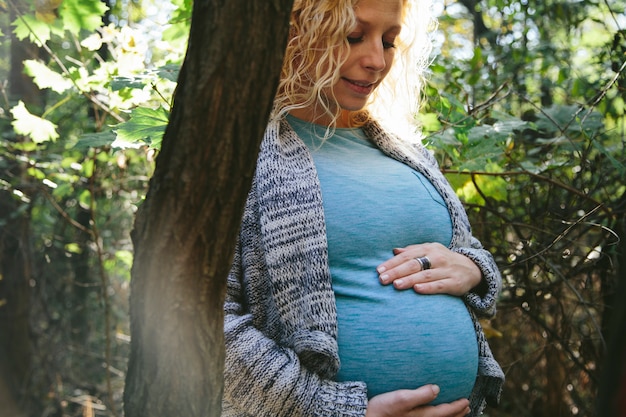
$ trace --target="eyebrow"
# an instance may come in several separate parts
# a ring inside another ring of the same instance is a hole
[[[368,27],[372,25],[370,22],[362,20],[361,19],[357,17],[357,19],[356,19],[358,24],[363,26]],[[384,32],[394,31],[395,30],[399,32],[402,28],[402,25],[393,25]]]

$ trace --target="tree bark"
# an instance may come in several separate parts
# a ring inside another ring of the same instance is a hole
[[[600,385],[596,403],[597,416],[608,417],[626,417],[626,332],[626,305],[624,301],[626,297],[626,244],[623,239],[626,235],[626,221],[621,217],[616,223],[614,229],[622,238],[616,247],[618,270],[618,280],[617,287],[608,304],[610,307],[605,310],[605,317],[602,321],[606,323],[604,335],[607,342],[608,348],[603,360]],[[614,207],[626,207],[626,193],[623,193]]]
[[[24,417],[28,408],[28,394],[27,389],[31,367],[31,353],[29,312],[30,308],[30,288],[29,225],[28,216],[19,210],[19,205],[7,191],[0,191],[0,270],[0,417]]]
[[[29,208],[23,207],[29,203],[17,201],[10,190],[0,190],[0,417],[8,416],[20,417],[34,410],[28,399],[32,394],[27,391],[31,371],[32,353],[30,337],[31,273],[30,224]],[[36,58],[40,52],[40,48],[27,40],[19,41],[12,32],[10,46],[9,93],[11,101],[20,99],[30,106],[41,106],[43,102],[42,92],[24,72],[23,61]],[[8,162],[0,172],[0,177],[22,188],[24,184],[25,168],[20,162]],[[24,2],[15,2],[10,9],[10,21],[14,21],[17,16],[18,8],[20,12],[29,5]],[[13,139],[17,142],[25,140],[19,136]]]
[[[180,73],[172,112],[146,200],[137,215],[133,237],[135,249],[131,289],[131,351],[124,395],[126,416],[220,416],[223,387],[223,306],[226,279],[230,266],[245,200],[250,187],[259,147],[279,77],[288,30],[288,17],[294,0],[195,0],[193,8],[191,29],[186,57]]]

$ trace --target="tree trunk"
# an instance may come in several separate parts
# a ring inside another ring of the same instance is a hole
[[[30,297],[29,238],[29,225],[27,216],[18,210],[19,205],[7,191],[0,191],[0,270],[0,417],[16,417],[25,416],[28,407],[27,392],[31,363],[30,327],[29,322]]]
[[[229,270],[244,204],[250,186],[259,147],[279,77],[288,27],[288,17],[294,0],[211,0],[195,0],[188,50],[180,75],[172,113],[146,200],[137,215],[133,237],[135,249],[131,289],[131,351],[124,395],[126,416],[220,416],[223,385],[223,305],[226,277]]]
[[[28,203],[16,199],[11,190],[0,190],[0,417],[8,416],[17,417],[28,414],[31,409],[28,399],[29,395],[27,388],[31,371],[30,316],[31,278],[30,237],[30,221],[28,211],[24,206]],[[40,48],[26,40],[20,41],[12,33],[10,49],[9,92],[11,101],[19,99],[30,105],[41,106],[43,101],[42,93],[32,81],[23,71],[23,60],[37,58]],[[8,162],[0,172],[0,177],[14,184],[18,184],[23,181],[25,167],[18,162]],[[10,9],[10,21],[14,21],[18,15],[15,6],[21,10],[28,5],[24,2],[16,2]],[[20,141],[24,138],[18,137],[14,141]],[[24,183],[17,186],[23,189]]]
[[[618,279],[617,288],[611,299],[605,312],[606,317],[602,320],[606,323],[605,337],[608,347],[602,366],[601,381],[596,403],[597,417],[626,417],[626,331],[626,305],[624,301],[626,297],[626,244],[623,240],[626,236],[626,222],[622,217],[616,223],[614,228],[621,238],[617,246]],[[622,194],[615,207],[626,207],[626,193]]]

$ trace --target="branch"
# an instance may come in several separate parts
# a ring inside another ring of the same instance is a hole
[[[475,171],[467,171],[442,169],[443,174],[469,175],[472,176],[478,175],[502,177],[507,176],[527,175],[531,177],[556,186],[565,190],[590,202],[597,207],[593,210],[602,209],[609,217],[613,218],[614,214],[611,209],[611,208],[589,196],[580,190],[561,182],[545,176],[527,171],[513,171],[497,172]]]

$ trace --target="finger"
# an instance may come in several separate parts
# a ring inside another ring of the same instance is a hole
[[[432,271],[430,275],[426,274],[419,274],[413,277],[413,287],[416,292],[422,294],[446,293],[451,295],[462,296],[481,283],[482,277],[482,272],[475,263],[465,256],[458,254],[453,254],[454,259],[451,259],[447,266],[438,267]],[[445,264],[443,260],[436,261]]]
[[[422,264],[414,258],[409,258],[402,263],[395,267],[385,271],[379,274],[380,281],[385,285],[398,280],[402,279],[404,280],[400,283],[403,288],[409,288],[413,284],[420,282],[425,279],[434,279],[431,277],[420,277],[417,275],[421,272],[428,272],[422,270]]]
[[[433,417],[463,417],[467,416],[470,412],[469,401],[466,399],[462,399],[452,402],[453,403],[442,404],[435,406],[436,412]]]
[[[426,243],[422,244],[410,245],[403,248],[394,248],[393,250],[394,256],[381,264],[377,267],[377,271],[382,274],[396,268],[404,263],[411,262],[416,258],[426,256],[430,261],[431,265],[437,264],[438,265],[448,257],[451,252],[448,248],[438,243]]]
[[[422,251],[419,257],[414,250],[401,253],[385,263],[380,265],[377,269],[379,276],[381,282],[386,285],[398,279],[405,278],[410,276],[432,268],[433,261],[430,256],[425,256]],[[438,279],[427,274],[426,276],[418,277],[422,280]],[[402,285],[406,288],[409,288],[411,284],[408,280]],[[420,280],[416,279],[412,283],[420,282]],[[412,278],[418,278],[417,276]]]
[[[432,408],[432,406],[428,406],[437,396],[440,390],[438,386],[430,384],[414,390],[401,390],[393,391],[377,395],[371,398],[368,402],[366,417],[383,416],[420,416],[414,413],[417,407]]]
[[[409,289],[413,287],[427,284],[430,286],[425,288],[426,291],[431,290],[436,291],[436,288],[447,288],[448,285],[441,281],[448,281],[446,276],[443,274],[441,270],[436,270],[431,269],[423,271],[421,269],[419,272],[397,278],[394,280],[388,279],[388,283],[393,282],[393,285],[396,289],[401,290]]]
[[[394,256],[389,259],[381,264],[377,267],[377,271],[381,274],[386,271],[390,270],[397,267],[402,264],[412,259],[425,253],[427,244],[419,244],[415,245],[411,245],[403,248],[394,248],[393,250]]]
[[[413,417],[463,417],[470,413],[469,401],[466,399],[461,399],[453,402],[441,404],[430,407],[419,407],[414,410]]]
[[[452,295],[460,296],[466,293],[464,286],[456,279],[449,278],[451,279],[443,279],[426,282],[418,282],[412,285],[413,290],[420,294],[437,294],[444,293]]]
[[[426,405],[430,403],[438,396],[440,389],[437,385],[430,384],[428,385],[422,386],[414,390],[399,390],[394,392],[395,396],[394,400],[399,409],[410,410],[420,406]]]
[[[444,250],[448,250],[450,249],[440,243],[436,242],[429,242],[425,243],[419,244],[414,244],[403,247],[394,248],[393,252],[395,256],[408,251],[413,252],[430,252]]]
[[[407,251],[409,248],[410,247],[406,247],[402,248],[394,248],[393,251],[394,255],[397,255]],[[417,245],[412,245],[412,247],[419,246]]]

